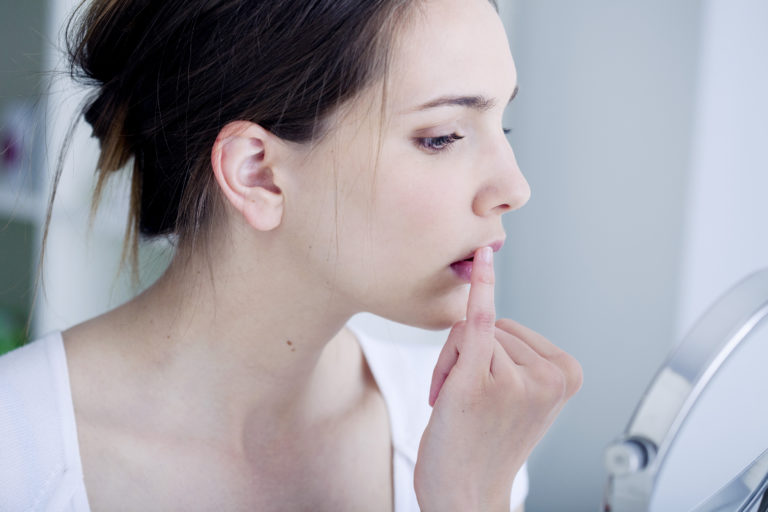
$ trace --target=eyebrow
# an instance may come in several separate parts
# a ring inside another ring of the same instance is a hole
[[[494,100],[478,95],[476,96],[444,96],[430,101],[420,106],[413,109],[413,111],[421,111],[444,106],[461,106],[480,111],[486,111],[491,109],[497,104]],[[511,95],[508,103],[512,102],[518,93],[519,87],[515,86],[516,87]]]

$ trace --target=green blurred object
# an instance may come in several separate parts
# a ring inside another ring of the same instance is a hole
[[[1,355],[23,345],[26,341],[25,330],[23,323],[17,315],[5,310],[0,310],[0,355]]]
[[[35,254],[35,228],[29,220],[7,217],[0,213],[0,355],[24,344],[27,340],[26,331],[26,324],[32,308],[32,289],[36,259]]]

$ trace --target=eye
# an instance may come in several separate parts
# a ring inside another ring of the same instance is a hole
[[[452,134],[435,137],[424,137],[415,139],[417,146],[430,152],[435,153],[448,149],[450,145],[459,140],[465,137],[453,132]]]

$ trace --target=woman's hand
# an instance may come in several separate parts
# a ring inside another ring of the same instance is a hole
[[[582,386],[582,369],[575,359],[532,330],[508,319],[495,320],[493,263],[491,248],[476,250],[472,272],[466,319],[454,325],[440,354],[433,375],[429,400],[434,409],[420,444],[414,479],[416,493],[422,511],[510,511],[510,492],[515,475],[569,398]]]

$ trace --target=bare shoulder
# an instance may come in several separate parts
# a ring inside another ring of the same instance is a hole
[[[103,320],[99,317],[74,326],[62,332],[62,338],[67,358],[71,383],[74,385],[78,379],[86,376],[98,366],[90,363],[96,363],[102,354],[99,348],[104,346],[97,341],[107,339],[106,326]]]
[[[101,423],[102,419],[112,417],[118,411],[129,407],[126,393],[131,387],[129,364],[129,360],[120,354],[120,345],[125,344],[128,333],[120,334],[120,326],[114,320],[113,313],[108,313],[73,326],[61,333],[66,357],[73,403],[79,434],[83,433],[96,423]],[[81,443],[86,440],[81,437]]]
[[[133,371],[128,358],[122,356],[120,346],[130,342],[129,333],[120,331],[120,324],[111,316],[107,314],[76,325],[62,332],[70,380],[70,385],[75,415],[80,455],[88,498],[92,510],[131,510],[142,509],[141,504],[128,497],[137,494],[131,489],[144,488],[149,484],[141,479],[140,467],[146,467],[145,451],[137,441],[131,418],[144,417],[145,413],[137,404],[136,395],[137,377],[130,375]],[[124,496],[120,504],[114,501],[114,496]]]
[[[82,322],[62,331],[62,336],[68,357],[78,358],[83,356],[82,352],[98,354],[109,345],[121,340],[117,338],[124,338],[130,330],[126,324],[126,304],[117,308]]]
[[[106,315],[86,321],[61,332],[62,336],[70,378],[70,382],[76,413],[84,412],[86,405],[94,403],[104,403],[100,396],[109,391],[110,387],[119,385],[117,378],[123,373],[119,371],[120,362],[114,351],[118,342],[115,338],[116,329]]]

